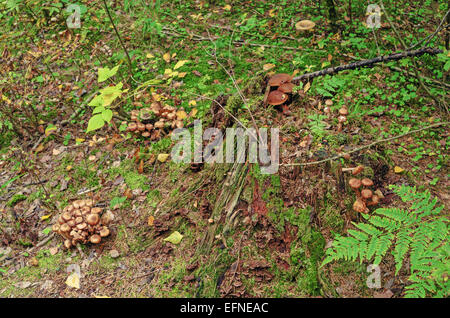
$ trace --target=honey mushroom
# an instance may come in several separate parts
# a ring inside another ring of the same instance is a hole
[[[62,214],[57,218],[57,222],[52,226],[52,230],[65,238],[64,245],[67,249],[80,243],[83,244],[89,242],[96,244],[100,242],[102,237],[106,237],[110,235],[110,231],[106,225],[102,221],[100,217],[102,210],[102,208],[92,206],[94,205],[94,201],[89,199],[87,200],[77,200],[73,202],[63,210]],[[110,215],[109,219],[113,219]]]

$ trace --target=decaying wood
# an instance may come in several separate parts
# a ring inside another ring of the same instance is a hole
[[[420,56],[426,54],[435,55],[443,52],[442,50],[434,48],[429,47],[425,47],[420,49],[415,50],[411,50],[395,53],[388,55],[383,56],[379,56],[375,58],[363,60],[356,62],[348,64],[328,68],[314,72],[301,75],[293,78],[292,82],[297,83],[303,80],[309,80],[316,77],[327,75],[335,74],[342,71],[348,70],[352,70],[363,67],[371,67],[376,63],[399,60],[407,57]]]

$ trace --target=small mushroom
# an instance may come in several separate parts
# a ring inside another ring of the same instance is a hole
[[[154,127],[160,129],[164,128],[164,122],[160,119],[159,121],[154,124]]]
[[[352,175],[357,175],[361,173],[364,169],[364,166],[360,165],[358,166],[352,171]]]
[[[137,124],[133,122],[132,122],[128,124],[128,131],[132,132],[136,131],[137,127]]]
[[[360,199],[358,199],[354,202],[353,206],[353,210],[360,213],[367,213],[368,211],[368,210],[365,203]]]
[[[363,178],[361,181],[362,185],[365,187],[369,187],[373,185],[374,184],[372,180],[368,178]]]
[[[152,134],[148,131],[144,131],[143,133],[142,131],[142,136],[145,138],[147,138]]]
[[[376,205],[379,203],[379,197],[375,194],[374,194],[371,199],[371,201],[367,203],[367,206],[371,206]]]
[[[153,128],[153,124],[149,123],[147,124],[146,125],[146,130],[151,131]]]
[[[301,31],[307,31],[311,30],[315,27],[315,23],[313,21],[309,20],[302,20],[298,22],[295,25],[296,30]]]
[[[99,215],[97,214],[89,214],[86,218],[87,223],[90,225],[95,225],[99,223],[100,219]]]
[[[91,209],[91,213],[98,214],[102,212],[102,208],[98,207],[94,207]]]
[[[60,228],[60,225],[58,224],[54,224],[52,227],[53,232],[59,232]]]
[[[361,192],[361,197],[366,200],[370,199],[372,196],[372,191],[369,189],[363,189]]]
[[[66,223],[65,223],[61,225],[60,228],[60,232],[61,232],[65,233],[70,231],[71,229],[71,227]]]
[[[101,237],[105,237],[109,235],[110,233],[109,229],[105,226],[100,230],[100,233],[99,233]]]
[[[333,101],[331,99],[327,99],[326,101],[325,99],[325,105],[330,107],[331,106],[333,105]]]
[[[64,221],[68,221],[72,219],[72,217],[70,213],[68,212],[66,212],[62,214],[62,218]]]
[[[145,124],[141,123],[138,123],[137,125],[137,129],[140,131],[144,131],[146,128]]]
[[[97,244],[101,242],[101,236],[97,234],[95,234],[90,237],[90,242],[94,244]]]
[[[87,228],[87,224],[83,222],[84,223],[81,223],[77,225],[77,229],[82,230],[86,229]]]
[[[342,116],[347,116],[348,114],[348,110],[344,107],[343,107],[339,109],[339,114]]]
[[[71,240],[67,239],[64,241],[64,247],[65,245],[66,249],[69,249],[72,245]]]
[[[356,191],[357,190],[361,187],[361,180],[360,180],[356,178],[352,178],[349,180],[349,184],[352,189]]]

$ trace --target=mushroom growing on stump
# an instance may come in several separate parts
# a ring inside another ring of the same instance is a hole
[[[62,213],[57,219],[57,222],[52,226],[52,230],[60,235],[65,239],[64,246],[68,249],[80,243],[83,244],[89,242],[96,244],[100,242],[101,238],[109,235],[110,231],[100,217],[103,208],[93,207],[93,200],[77,200],[65,208]]]

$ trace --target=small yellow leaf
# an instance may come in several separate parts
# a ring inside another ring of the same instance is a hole
[[[112,298],[108,296],[97,295],[94,295],[95,298]]]
[[[35,152],[38,153],[44,150],[44,146],[45,145],[41,144],[36,148]]]
[[[274,11],[274,9],[270,9],[272,10],[269,10],[269,15],[270,17],[274,17],[275,16]]]
[[[145,56],[149,59],[155,58],[154,57],[154,55],[150,53],[149,53]]]
[[[181,67],[188,62],[190,61],[188,60],[180,60],[182,61],[178,61],[174,67],[174,71],[175,70]]]
[[[50,218],[52,214],[47,214],[49,215],[45,215],[41,217],[42,222],[43,221],[46,220]]]
[[[184,78],[186,76],[187,72],[180,72],[178,75],[179,78]]]
[[[196,108],[193,108],[190,113],[191,118],[192,117],[195,117],[197,115],[198,111]]]
[[[402,173],[404,170],[404,169],[398,166],[395,166],[394,168],[394,172],[398,174]]]
[[[170,53],[165,53],[163,56],[164,61],[166,61],[166,63],[169,63],[171,59]]]
[[[70,165],[69,164],[66,168],[66,171],[71,171],[73,167]]]
[[[223,9],[227,11],[230,11],[231,9],[231,5],[228,4],[224,6]]]
[[[153,226],[154,222],[154,217],[153,216],[149,216],[148,219],[148,226]]]
[[[76,274],[75,272],[68,276],[68,277],[66,281],[66,285],[73,288],[80,289],[80,279],[77,273]]]
[[[167,160],[169,156],[169,154],[158,154],[157,160],[163,163],[166,161],[167,161]]]
[[[86,140],[82,138],[76,138],[75,143],[76,141],[77,146],[78,145],[84,142]]]
[[[303,89],[304,90],[304,94],[305,93],[309,90],[311,86],[310,82],[307,82]]]
[[[180,110],[176,112],[177,118],[179,120],[184,120],[187,116],[186,112],[182,110]]]
[[[267,71],[275,67],[275,65],[270,63],[266,64],[263,65],[263,70],[266,71]]]
[[[189,106],[196,106],[197,104],[195,100],[191,100],[190,102],[189,100]]]
[[[45,130],[45,136],[47,136],[47,137],[53,133],[53,132],[57,130],[57,127],[55,126],[48,126]]]

